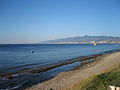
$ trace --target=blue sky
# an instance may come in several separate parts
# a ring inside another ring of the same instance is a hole
[[[98,36],[96,35],[116,36],[120,36],[120,0],[0,0],[0,43],[8,43],[6,44],[15,43],[38,43],[42,41],[60,38],[88,35],[93,35]]]

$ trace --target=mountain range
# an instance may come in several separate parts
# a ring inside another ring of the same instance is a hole
[[[90,36],[86,35],[84,36],[78,36],[74,37],[64,38],[54,40],[50,40],[42,42],[40,43],[51,44],[58,44],[71,43],[92,43],[90,42],[95,41],[97,43],[120,43],[120,37],[106,36]]]

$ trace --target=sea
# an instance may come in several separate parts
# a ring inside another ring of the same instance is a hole
[[[20,70],[28,68],[36,68],[44,65],[48,65],[54,63],[61,62],[78,57],[86,56],[90,55],[103,53],[103,52],[116,49],[119,49],[120,47],[115,44],[98,44],[95,46],[91,44],[0,44],[0,74],[14,72],[18,70]],[[13,75],[14,78],[12,79],[0,78],[0,89],[5,90],[17,90],[26,88],[36,84],[47,80],[52,78],[58,74],[58,73],[71,70],[73,67],[74,66],[79,65],[79,63],[75,62],[75,63],[62,66],[49,70],[45,72],[37,73],[22,73]]]

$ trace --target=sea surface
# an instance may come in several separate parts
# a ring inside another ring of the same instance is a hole
[[[84,44],[0,44],[0,74],[5,73],[12,72],[16,72],[14,71],[19,70],[27,68],[35,68],[39,67],[43,65],[52,64],[52,63],[61,62],[70,59],[82,56],[85,56],[95,54],[99,54],[103,52],[115,49],[119,49],[120,47],[113,44],[99,44],[95,46],[86,44],[82,45]],[[51,78],[58,74],[59,72],[68,71],[73,68],[71,67],[80,64],[76,62],[77,63],[62,66],[45,72],[33,74],[29,73],[23,73],[15,75],[14,74],[14,79],[11,80],[7,79],[0,79],[0,89],[6,89],[11,90],[18,89],[22,89],[33,85]],[[31,52],[34,51],[34,53]]]

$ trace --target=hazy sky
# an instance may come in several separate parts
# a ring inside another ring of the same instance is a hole
[[[0,43],[38,43],[42,41],[47,40],[59,38],[75,36],[91,35],[95,35],[120,36],[120,0],[0,0]]]

